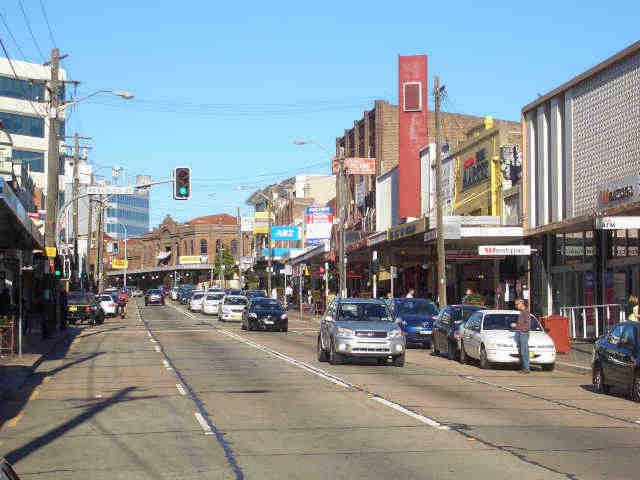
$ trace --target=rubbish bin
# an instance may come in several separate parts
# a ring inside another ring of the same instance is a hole
[[[543,322],[545,327],[548,331],[549,336],[553,339],[556,348],[556,352],[561,353],[567,353],[571,351],[571,343],[569,325],[569,318],[557,315],[545,317]]]

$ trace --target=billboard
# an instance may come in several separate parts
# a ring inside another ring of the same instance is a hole
[[[352,157],[344,159],[346,173],[350,175],[373,175],[376,173],[375,166],[375,158],[361,157]]]
[[[113,259],[111,263],[112,270],[113,269],[127,269],[128,267],[128,260],[120,259]]]
[[[180,256],[179,259],[179,264],[183,265],[186,264],[199,264],[208,263],[208,256]]]
[[[295,226],[271,226],[271,240],[276,241],[295,241],[300,240],[300,231],[299,227]]]
[[[305,246],[317,246],[323,242],[311,242],[315,240],[322,241],[331,238],[331,234],[333,221],[332,207],[328,206],[322,207],[307,207],[305,213]]]

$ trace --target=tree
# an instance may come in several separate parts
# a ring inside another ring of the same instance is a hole
[[[235,263],[234,258],[228,250],[228,247],[222,245],[219,250],[215,258],[214,269],[213,268],[215,277],[219,278],[223,264],[225,268],[223,272],[225,279],[233,279],[234,275],[238,273],[238,267]]]

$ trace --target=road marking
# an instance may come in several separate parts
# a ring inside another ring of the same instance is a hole
[[[157,344],[155,347],[155,351],[157,352],[161,352],[161,350],[159,346]]]
[[[7,424],[8,427],[15,427],[22,417],[24,412],[22,410],[18,415],[12,418]]]
[[[157,343],[158,342],[154,339],[152,338],[149,340],[153,343]]]
[[[213,435],[213,432],[210,426],[209,426],[204,418],[201,413],[197,412],[194,414],[198,422],[203,430],[205,435]]]
[[[39,390],[37,389],[35,389],[31,394],[29,398],[29,401],[34,400],[39,394]]]
[[[434,420],[412,411],[409,409],[386,399],[355,384],[353,384],[324,370],[291,357],[247,339],[228,330],[218,329],[219,332],[259,350],[272,355],[337,385],[346,388],[354,389],[368,394],[370,398],[382,404],[439,430],[450,430],[450,427],[445,426]]]
[[[184,396],[185,394],[186,396],[186,392],[185,390],[181,384],[176,384],[176,386],[180,394]]]
[[[167,370],[172,371],[173,369],[170,365],[168,361],[165,359],[163,359],[163,364]]]
[[[572,368],[577,368],[588,371],[591,371],[592,369],[588,367],[584,367],[584,366],[574,364],[565,362],[555,362],[558,364],[569,366],[574,367]]]

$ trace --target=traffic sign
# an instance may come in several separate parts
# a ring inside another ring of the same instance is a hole
[[[119,186],[107,185],[105,186],[87,186],[86,193],[90,195],[114,195],[118,194],[125,195],[135,195],[135,187],[131,186]]]
[[[527,256],[531,254],[531,245],[500,245],[496,246],[478,246],[478,254],[484,256],[498,256],[519,255],[523,255]]]

